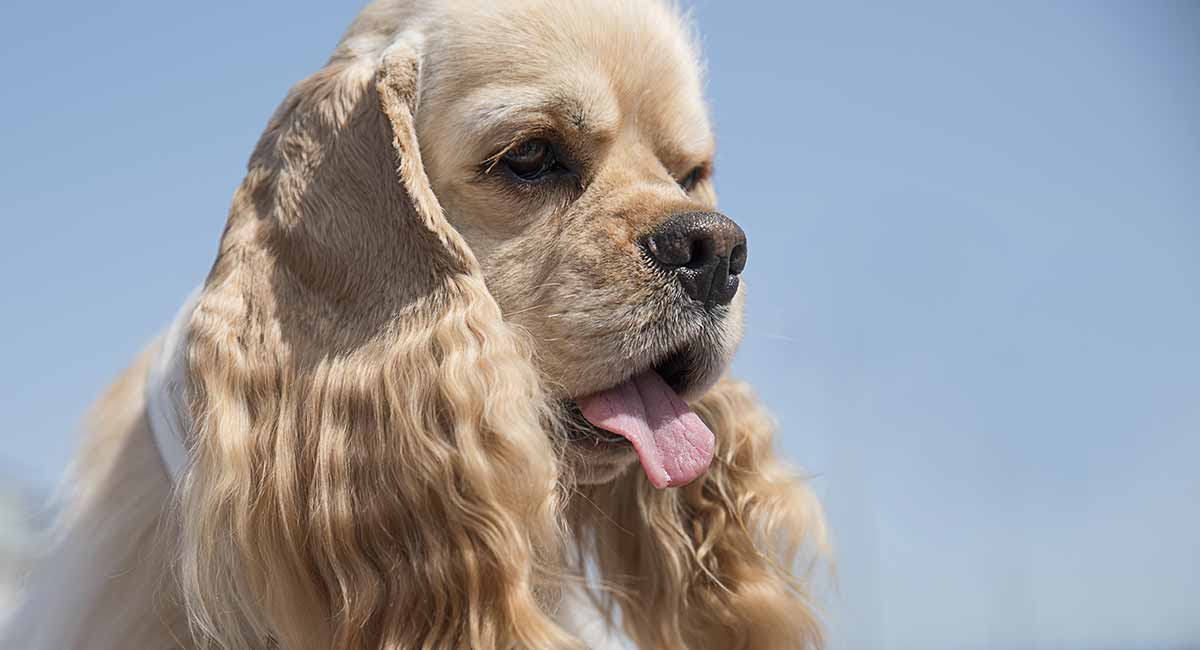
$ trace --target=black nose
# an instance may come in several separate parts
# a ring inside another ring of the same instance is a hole
[[[713,212],[691,212],[671,216],[639,242],[650,258],[677,277],[688,296],[708,306],[729,304],[739,287],[739,275],[745,267],[747,256],[747,246],[744,232],[735,222],[721,214]]]

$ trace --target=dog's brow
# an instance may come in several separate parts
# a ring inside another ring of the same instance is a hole
[[[508,87],[481,89],[471,97],[468,110],[473,124],[484,133],[507,128],[515,124],[543,123],[550,124],[561,124],[571,129],[589,135],[598,135],[615,130],[618,117],[615,107],[607,106],[603,96],[597,97],[595,93],[584,95],[560,92],[548,93],[543,87]]]
[[[714,154],[715,146],[713,134],[706,116],[702,114],[692,119],[684,120],[673,120],[662,123],[658,131],[661,138],[659,154],[664,161],[677,162],[681,165],[695,165],[711,160]]]

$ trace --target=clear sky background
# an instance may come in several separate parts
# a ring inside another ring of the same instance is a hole
[[[706,1],[693,6],[710,63],[708,88],[719,133],[718,183],[723,209],[742,223],[750,238],[748,333],[735,368],[754,383],[782,422],[781,451],[813,472],[832,521],[839,569],[838,590],[828,601],[835,648],[1200,648],[1200,4],[1193,2],[811,3]],[[289,86],[320,66],[360,6],[333,2],[8,2],[0,14],[0,472],[18,480],[53,485],[74,448],[80,416],[110,379],[156,334],[209,269],[231,197],[256,138]]]

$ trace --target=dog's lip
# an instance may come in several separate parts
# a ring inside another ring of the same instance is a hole
[[[635,366],[632,371],[617,380],[589,393],[594,394],[613,388],[648,370],[656,371],[673,390],[682,395],[693,387],[692,383],[701,364],[702,354],[691,344],[685,343],[664,354],[657,357],[652,362]],[[573,402],[578,398],[573,397],[569,400]]]
[[[659,374],[671,389],[682,395],[688,390],[696,368],[698,355],[691,345],[684,345],[660,357],[658,361],[638,368],[620,380],[594,392],[598,393],[619,385],[649,369]],[[573,442],[581,442],[621,444],[632,445],[629,441],[622,436],[599,428],[593,425],[584,418],[577,402],[577,398],[569,398],[562,401],[570,421],[566,434],[568,439]]]
[[[632,449],[632,443],[624,437],[597,427],[588,421],[583,415],[578,403],[573,399],[563,401],[563,407],[567,414],[568,420],[565,436],[569,442],[578,443],[590,443],[594,446],[602,443],[616,445],[629,445]]]

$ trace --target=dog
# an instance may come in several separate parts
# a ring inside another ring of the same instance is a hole
[[[820,509],[804,481],[771,452],[772,421],[746,385],[726,375],[742,330],[747,239],[738,224],[715,208],[713,143],[694,35],[676,7],[657,0],[515,0],[508,2],[379,0],[362,11],[323,68],[294,87],[274,114],[249,160],[209,275],[166,334],[141,355],[95,406],[58,532],[4,646],[15,649],[220,648],[224,649],[581,648],[631,641],[644,648],[800,648],[821,646],[822,635],[802,561],[824,538]]]

